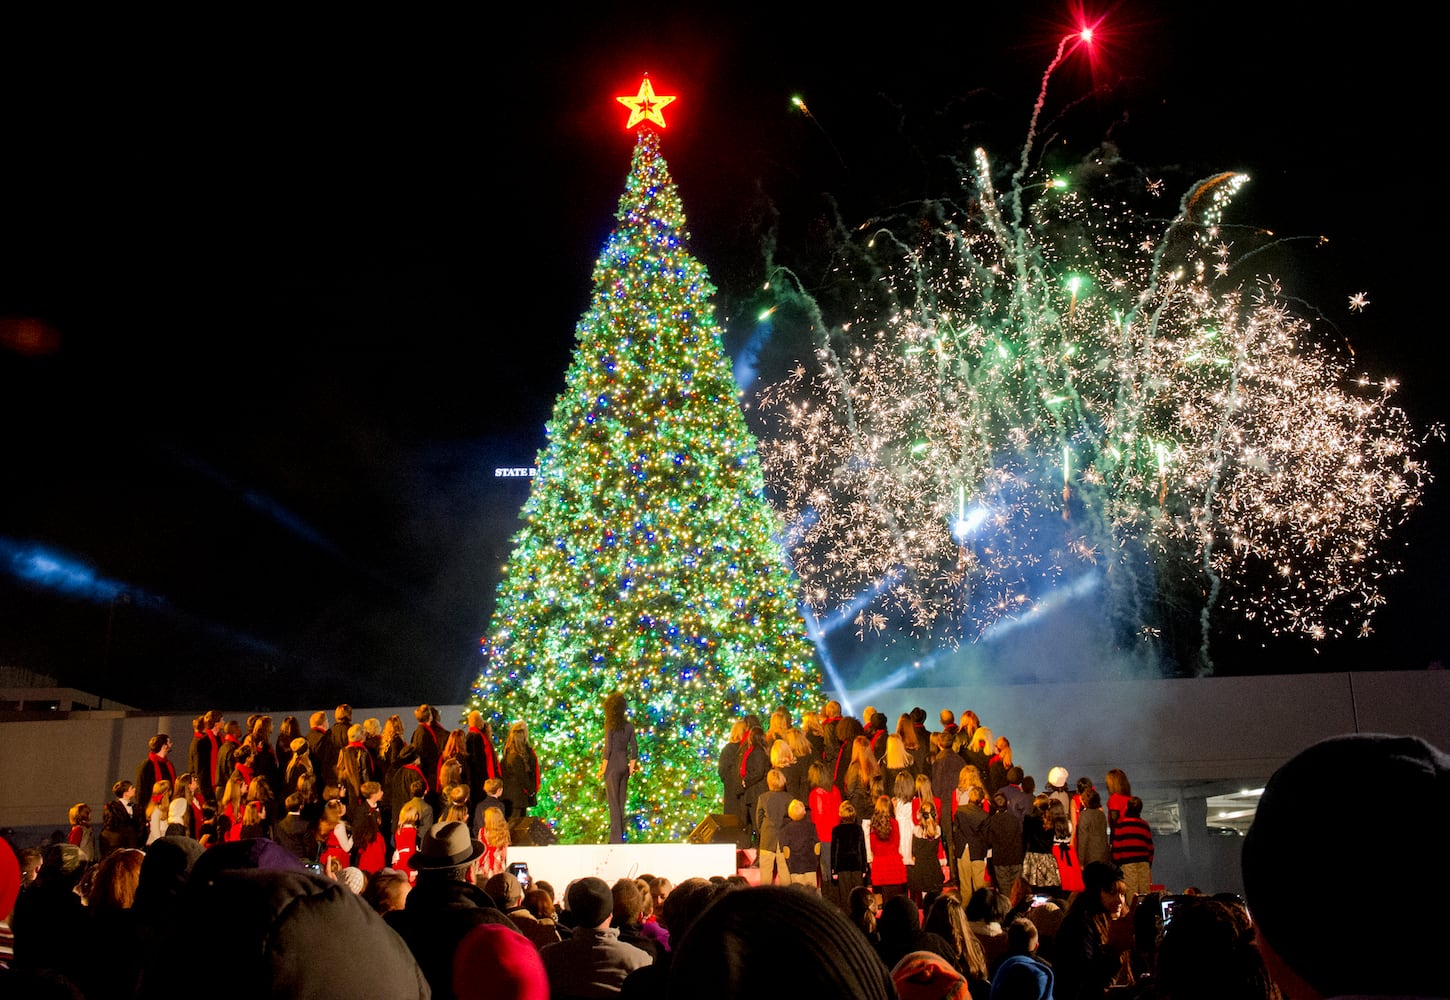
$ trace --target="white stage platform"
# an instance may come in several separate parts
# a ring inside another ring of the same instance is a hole
[[[611,884],[621,878],[633,878],[645,874],[668,878],[674,885],[693,877],[731,876],[737,874],[737,850],[733,844],[602,844],[588,845],[510,846],[506,854],[510,863],[527,863],[531,879],[550,881],[558,897],[562,896],[570,881],[593,874]]]

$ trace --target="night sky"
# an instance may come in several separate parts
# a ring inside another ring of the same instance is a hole
[[[569,360],[594,261],[612,225],[633,145],[615,95],[635,92],[644,71],[675,101],[662,148],[685,204],[694,249],[719,287],[716,308],[732,353],[748,343],[767,256],[809,274],[817,234],[831,210],[850,223],[937,192],[946,158],[980,144],[1003,159],[1017,155],[1045,67],[1074,23],[1065,6],[957,4],[947,16],[913,10],[911,22],[842,16],[839,8],[742,20],[623,5],[571,20],[524,11],[513,24],[459,19],[228,21],[214,12],[189,23],[3,24],[0,93],[0,665],[27,668],[124,703],[153,708],[452,703],[465,699],[528,480],[495,478],[495,468],[531,465]],[[1446,419],[1438,290],[1440,212],[1429,114],[1433,32],[1399,21],[1387,5],[1320,4],[1303,20],[1253,4],[1141,4],[1101,10],[1095,60],[1067,59],[1047,88],[1050,143],[1081,156],[1106,136],[1174,190],[1221,169],[1251,174],[1232,217],[1305,239],[1280,276],[1354,351],[1358,370],[1401,378],[1400,402],[1420,427]],[[1393,539],[1405,562],[1371,638],[1310,645],[1249,635],[1217,647],[1220,672],[1423,668],[1447,655],[1445,492],[1434,484],[1420,513]],[[785,335],[763,353],[762,385],[803,346]],[[1446,469],[1445,446],[1425,451],[1433,472]],[[1345,303],[1363,291],[1371,305],[1356,314]]]

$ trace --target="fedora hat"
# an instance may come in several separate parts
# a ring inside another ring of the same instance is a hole
[[[409,866],[416,869],[444,869],[460,867],[469,864],[484,852],[484,845],[471,837],[467,824],[457,821],[435,823],[425,834],[417,850],[409,859]]]

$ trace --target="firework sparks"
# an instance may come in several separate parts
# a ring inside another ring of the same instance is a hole
[[[1210,670],[1209,622],[1218,609],[1313,642],[1346,633],[1368,635],[1383,579],[1396,571],[1386,540],[1417,506],[1431,476],[1418,455],[1434,428],[1419,433],[1393,400],[1393,381],[1351,376],[1342,353],[1322,343],[1271,276],[1251,270],[1249,259],[1274,235],[1262,229],[1227,239],[1222,218],[1248,177],[1222,172],[1191,186],[1166,225],[1133,206],[1102,159],[1084,163],[1082,183],[1065,184],[1035,174],[1025,150],[999,198],[986,152],[979,150],[960,198],[923,205],[910,217],[871,221],[842,250],[839,272],[859,291],[853,314],[836,321],[812,358],[760,393],[762,459],[811,608],[821,617],[851,606],[861,639],[893,631],[957,644],[1031,611],[1065,585],[1096,577],[1104,606],[1124,635],[1156,643],[1171,616],[1199,619],[1199,670]],[[1144,200],[1162,195],[1162,181],[1136,185]]]

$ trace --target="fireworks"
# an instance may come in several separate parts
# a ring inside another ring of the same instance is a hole
[[[1426,437],[1394,403],[1394,382],[1354,375],[1346,349],[1325,340],[1256,261],[1274,237],[1223,221],[1247,176],[1225,172],[1191,185],[1168,221],[1150,215],[1165,185],[1142,177],[1100,149],[1066,179],[1033,170],[1029,153],[1044,95],[1039,95],[1023,155],[999,197],[992,162],[980,149],[958,195],[863,227],[839,250],[839,274],[857,295],[844,319],[819,318],[823,336],[814,357],[759,394],[762,459],[807,604],[822,618],[848,608],[860,637],[926,636],[951,645],[977,639],[1065,594],[1091,591],[1119,633],[1155,644],[1169,620],[1196,622],[1198,669],[1210,669],[1209,621],[1220,609],[1272,631],[1321,638],[1370,631],[1383,579],[1397,570],[1386,541],[1418,504],[1431,476],[1419,457]]]

